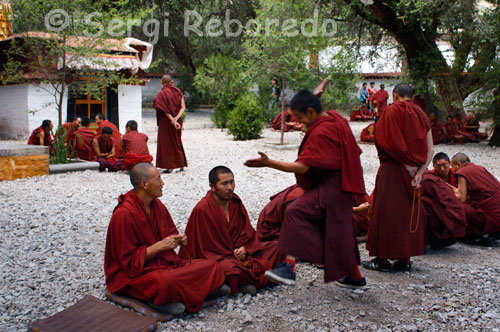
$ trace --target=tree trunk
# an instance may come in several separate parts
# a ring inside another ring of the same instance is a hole
[[[433,77],[439,94],[445,107],[447,112],[450,116],[454,117],[458,115],[464,120],[465,116],[462,105],[463,101],[457,82],[456,78],[452,74],[450,68],[447,64],[443,59],[441,64],[436,65],[433,69]]]
[[[280,145],[283,145],[284,143],[284,135],[285,115],[285,104],[284,100],[285,90],[285,77],[286,76],[282,75],[282,84],[281,95],[282,93],[281,100],[281,126],[280,141]]]
[[[500,147],[500,126],[498,126],[494,128],[493,134],[490,139],[488,145],[491,146]]]

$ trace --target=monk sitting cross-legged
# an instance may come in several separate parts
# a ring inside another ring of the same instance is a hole
[[[365,193],[364,181],[360,159],[361,150],[357,144],[347,121],[334,111],[323,112],[320,100],[309,91],[301,90],[291,100],[291,110],[299,121],[309,127],[298,150],[298,159],[294,162],[283,162],[270,159],[266,154],[259,152],[262,157],[245,161],[247,167],[270,167],[281,171],[295,173],[297,184],[306,192],[286,207],[279,242],[280,251],[287,254],[285,261],[277,268],[266,272],[266,276],[272,280],[289,285],[295,285],[294,266],[297,258],[325,266],[324,282],[336,281],[339,286],[353,288],[366,288],[366,281],[359,272],[359,253],[355,236],[352,218],[354,193]]]
[[[98,113],[95,117],[95,120],[98,125],[98,127],[96,131],[96,135],[98,136],[102,134],[103,128],[108,127],[112,129],[112,136],[115,146],[114,144],[115,150],[115,155],[117,158],[121,158],[121,139],[122,135],[118,129],[113,123],[106,119],[102,113]]]
[[[110,171],[116,171],[120,168],[115,164],[117,163],[116,152],[115,148],[116,146],[113,136],[112,138],[113,130],[109,127],[104,127],[101,132],[101,135],[99,135],[92,141],[92,146],[96,160],[100,165],[99,171],[104,171],[107,169]]]
[[[500,182],[490,173],[484,167],[471,163],[469,157],[462,153],[458,153],[452,158],[451,163],[457,177],[458,183],[458,188],[455,192],[465,211],[467,219],[467,238],[465,241],[471,244],[487,246],[492,246],[494,240],[500,239]]]
[[[223,286],[224,274],[220,266],[213,260],[186,260],[179,257],[174,250],[179,246],[181,253],[189,242],[185,234],[180,235],[166,207],[158,198],[163,195],[162,190],[164,184],[158,171],[152,164],[140,163],[133,167],[130,173],[130,179],[134,189],[119,197],[108,227],[104,260],[104,267],[107,288],[111,292],[118,292],[137,299],[148,302],[172,315],[179,315],[185,311],[196,312],[202,308],[203,302],[207,296],[229,295],[229,287]],[[196,240],[190,237],[189,241]]]
[[[90,128],[89,130],[90,120],[88,117],[83,117],[81,121],[81,126],[75,133],[75,138],[76,142],[75,149],[76,156],[80,159],[90,161],[94,160],[93,150],[91,146],[92,142],[96,135]]]
[[[367,143],[375,141],[374,140],[374,136],[375,122],[373,122],[363,129],[360,135],[360,141],[363,142]]]
[[[290,109],[289,109],[285,111],[284,130],[284,132],[297,131],[299,131],[303,129],[303,125],[301,125],[293,115]],[[272,124],[272,128],[275,130],[281,130],[281,112],[279,112],[277,116],[273,119]]]
[[[180,252],[183,257],[188,253],[194,258],[207,258],[217,260],[224,271],[226,283],[230,286],[232,295],[240,291],[246,294],[254,295],[257,289],[267,286],[269,282],[264,275],[265,271],[270,269],[282,262],[283,257],[277,250],[277,241],[265,242],[260,242],[251,224],[246,210],[241,200],[234,192],[235,185],[233,173],[227,167],[219,166],[211,170],[209,174],[210,190],[206,195],[195,207],[190,215],[186,229],[186,234],[190,240],[187,246],[187,252]]]
[[[51,136],[51,132],[53,128],[53,124],[51,120],[47,119],[42,121],[42,125],[34,130],[33,131],[27,143],[28,145],[32,145],[49,146],[49,154],[51,153],[53,140]]]
[[[443,131],[443,125],[437,119],[436,113],[432,112],[429,116],[429,119],[431,123],[431,127],[433,139],[433,143],[434,145],[442,143],[446,141],[447,136]]]
[[[149,163],[153,160],[152,156],[150,155],[147,143],[149,137],[145,134],[137,132],[138,126],[137,121],[131,120],[126,123],[126,134],[122,138],[122,142],[121,149],[124,156],[124,159],[120,166],[122,170],[127,170],[132,168],[136,164],[144,162]]]

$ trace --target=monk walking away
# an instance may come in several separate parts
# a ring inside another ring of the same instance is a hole
[[[149,303],[169,314],[178,315],[185,311],[196,312],[202,308],[203,302],[208,296],[229,295],[229,287],[223,286],[224,272],[215,260],[186,260],[179,257],[174,250],[181,245],[181,253],[189,242],[185,234],[180,235],[166,207],[158,198],[163,195],[162,189],[164,184],[158,171],[152,164],[140,163],[133,167],[130,173],[130,180],[134,188],[119,198],[108,227],[104,260],[104,268],[107,286],[110,292],[117,292]]]
[[[255,295],[257,289],[267,286],[269,282],[264,275],[265,271],[275,267],[283,261],[284,256],[278,253],[278,241],[260,242],[255,231],[251,225],[247,212],[240,198],[234,193],[235,185],[234,176],[231,170],[224,166],[217,166],[209,172],[209,181],[210,189],[205,196],[195,207],[190,215],[186,229],[186,234],[190,240],[187,246],[187,251],[181,253],[182,258],[188,255],[195,258],[212,259],[217,261],[224,271],[226,282],[230,287],[232,295],[240,291],[246,294]]]
[[[376,257],[372,260],[363,262],[363,267],[368,269],[387,272],[393,267],[389,260],[395,260],[394,269],[400,271],[411,271],[412,267],[410,257],[424,254],[424,214],[421,202],[421,179],[433,156],[433,144],[430,121],[421,108],[412,102],[413,90],[408,84],[397,84],[393,91],[393,97],[394,103],[385,110],[376,126],[375,135],[375,144],[377,148],[380,161],[380,166],[377,174],[372,205],[372,211],[366,245],[370,255]]]
[[[173,85],[173,81],[170,75],[164,75],[161,80],[163,87],[159,94],[155,98],[153,106],[156,111],[158,129],[156,163],[156,167],[165,169],[164,173],[169,173],[174,169],[179,168],[182,172],[187,165],[187,162],[181,138],[182,134],[182,127],[183,123],[182,116],[185,110],[185,101],[181,90]]]
[[[284,162],[271,160],[265,153],[259,152],[262,157],[245,161],[247,167],[270,167],[281,171],[295,173],[298,185],[306,192],[287,206],[279,240],[279,249],[287,255],[285,262],[275,269],[266,272],[266,276],[272,280],[289,285],[295,284],[295,263],[297,258],[325,266],[324,282],[337,281],[338,286],[354,288],[362,288],[366,286],[366,280],[361,275],[358,268],[360,262],[353,224],[353,199],[355,193],[364,194],[365,190],[360,158],[361,150],[355,140],[347,121],[334,111],[323,112],[320,100],[309,91],[303,90],[295,95],[291,102],[291,109],[295,117],[308,128],[299,148],[298,157],[295,162]]]
[[[455,191],[457,197],[462,203],[467,219],[467,237],[464,242],[471,244],[492,247],[495,240],[500,239],[500,182],[490,173],[483,167],[475,164],[471,162],[468,156],[462,153],[458,153],[452,158],[451,163],[457,177],[458,188]]]

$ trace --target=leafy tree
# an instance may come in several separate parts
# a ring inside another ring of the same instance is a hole
[[[235,140],[247,140],[259,138],[262,130],[264,126],[257,98],[254,94],[248,93],[243,95],[236,101],[234,109],[228,114],[228,128],[230,133],[234,136]]]

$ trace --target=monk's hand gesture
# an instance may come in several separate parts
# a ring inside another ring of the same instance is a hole
[[[180,245],[185,246],[186,246],[188,242],[187,240],[187,236],[183,233],[179,235],[179,240],[178,240]]]
[[[421,187],[422,174],[419,172],[417,172],[413,178],[412,177],[411,184],[412,186],[417,189]]]
[[[245,260],[247,254],[245,249],[243,246],[239,248],[234,250],[234,255],[241,261]]]
[[[179,243],[180,235],[171,235],[173,236],[169,236],[158,242],[159,246],[159,249],[162,251],[168,250],[172,250],[176,248],[177,247]]]
[[[268,156],[264,153],[259,151],[260,158],[250,159],[245,162],[244,165],[248,167],[267,167],[269,164],[270,160]]]

